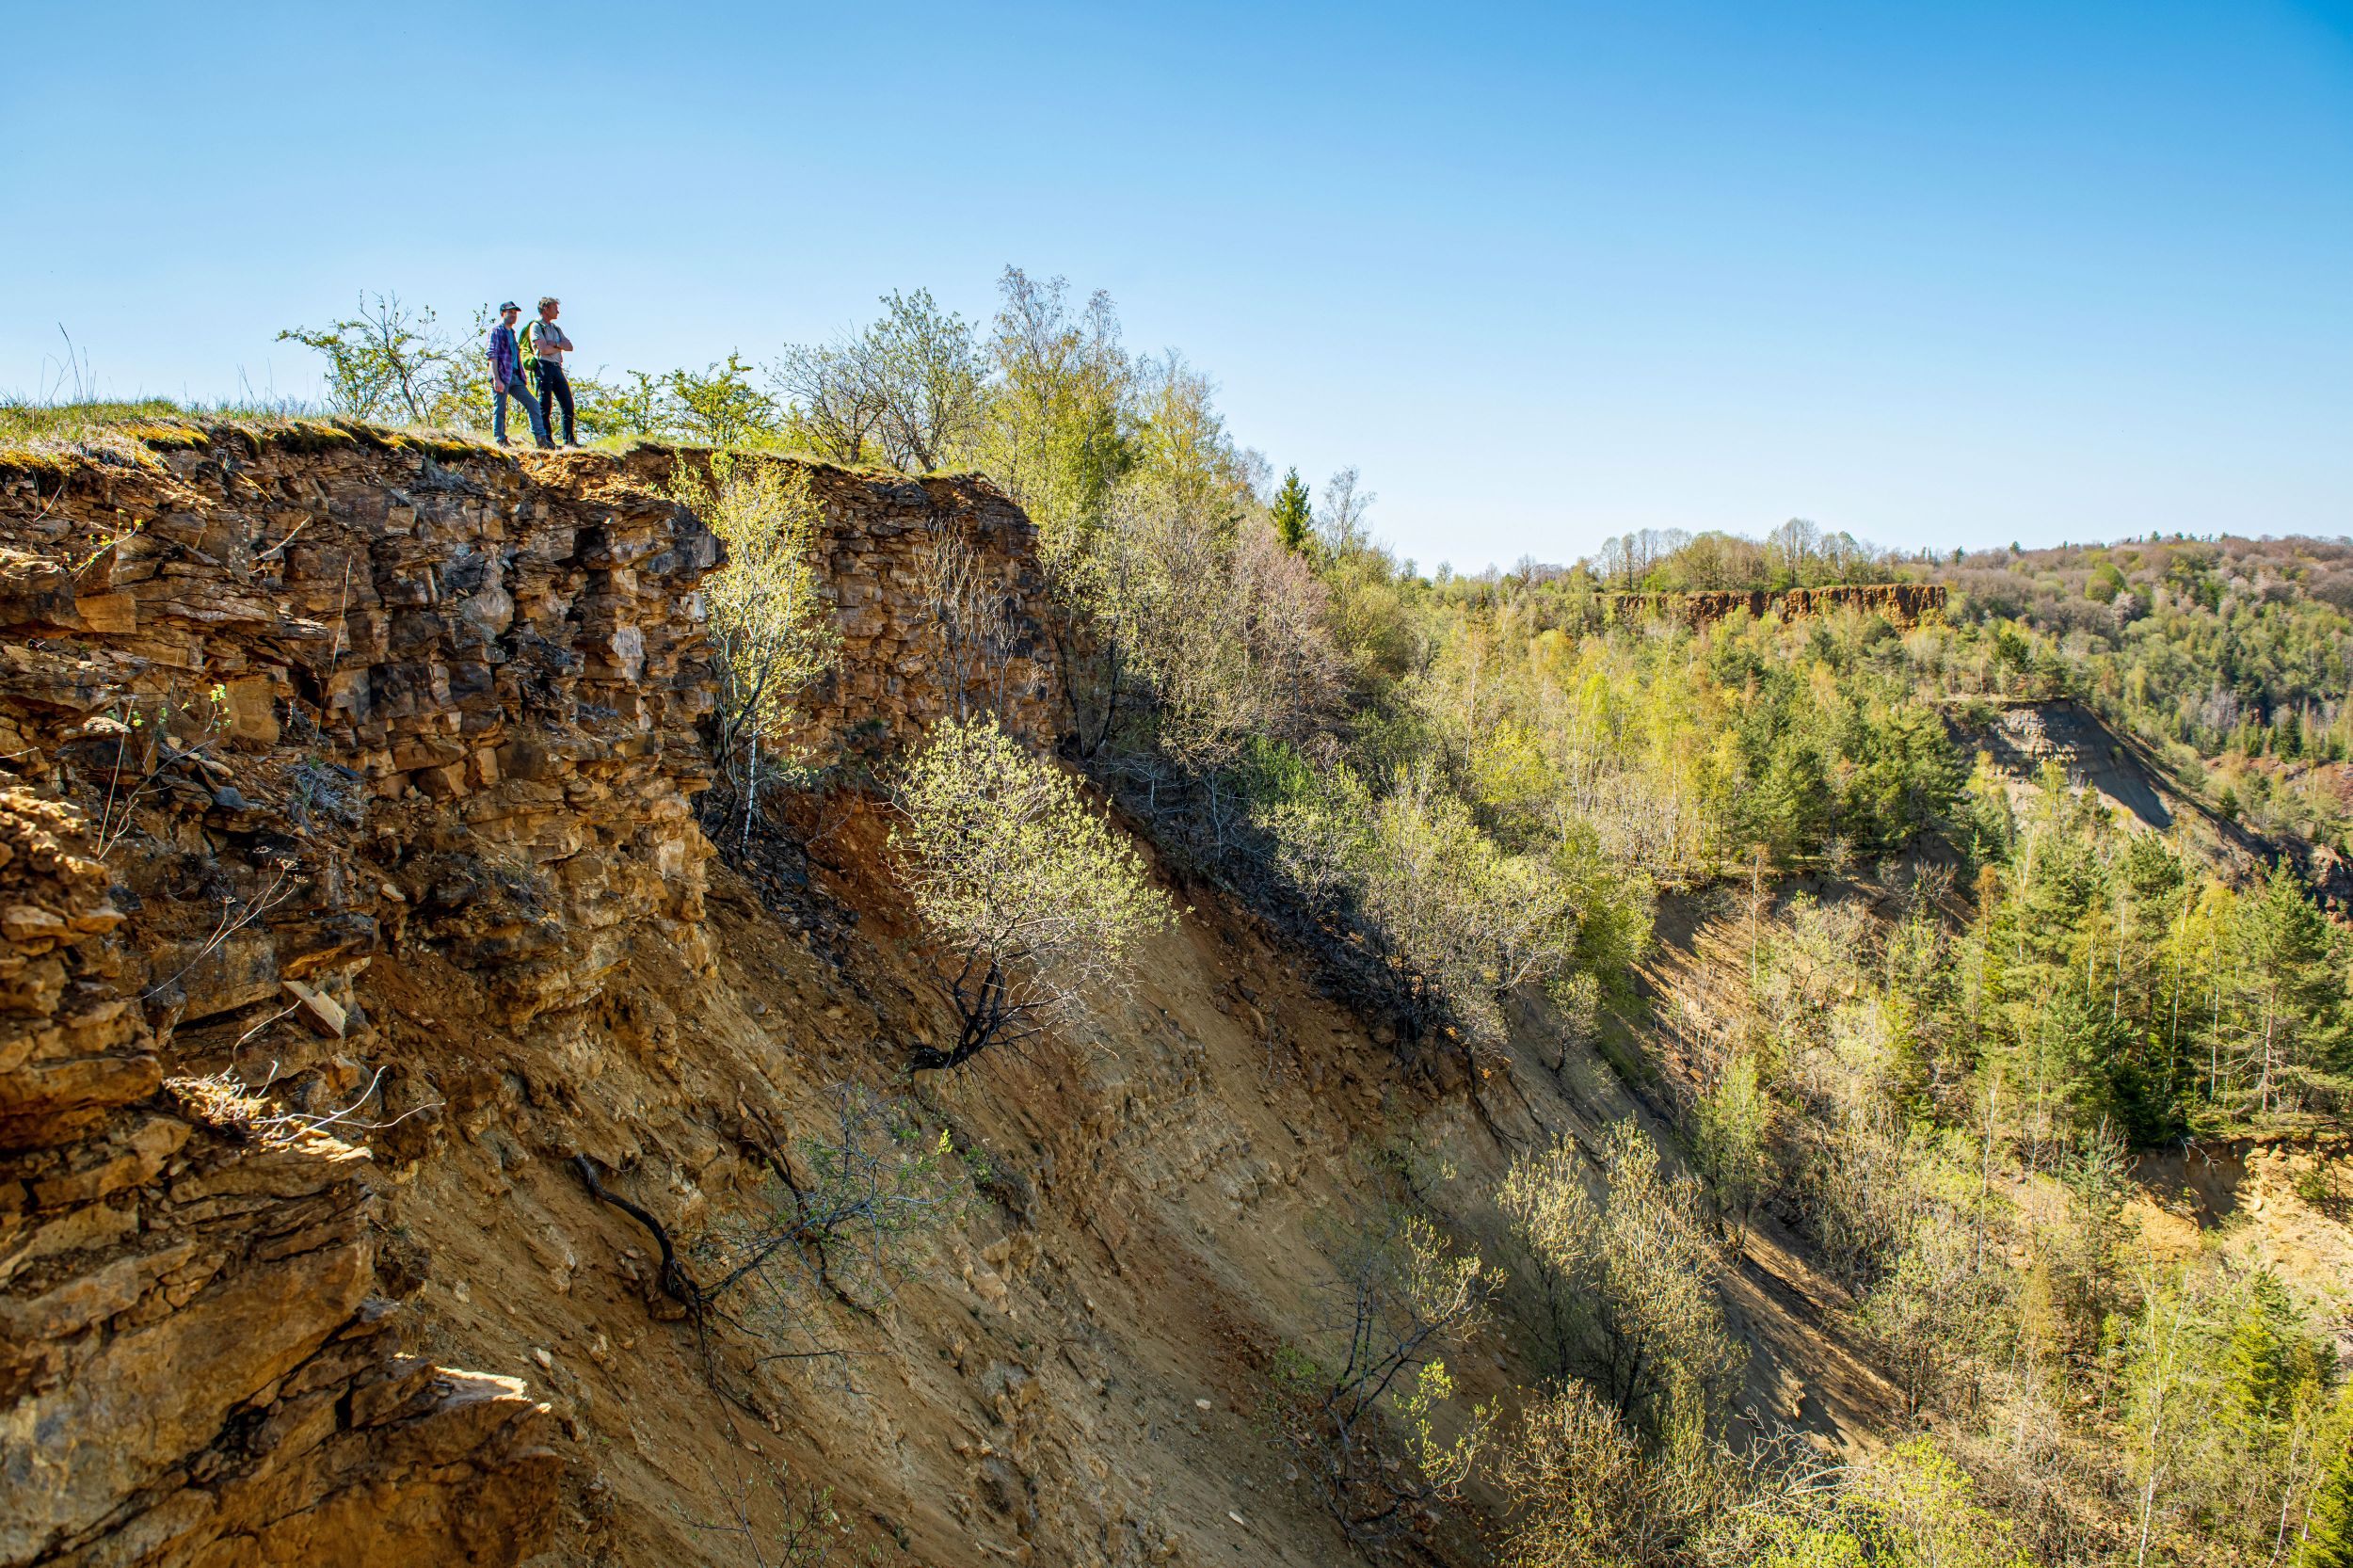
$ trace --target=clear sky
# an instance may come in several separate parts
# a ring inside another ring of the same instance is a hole
[[[105,394],[314,393],[315,371],[275,330],[344,312],[359,289],[394,289],[462,323],[478,303],[558,293],[586,364],[653,369],[829,334],[870,314],[878,293],[919,286],[981,318],[1006,263],[1113,294],[1133,348],[1179,347],[1216,378],[1237,436],[1315,481],[1351,462],[1379,494],[1375,528],[1422,565],[1573,559],[1630,526],[1761,530],[1793,514],[1894,546],[2044,542],[2163,531],[2353,534],[2353,5],[2256,0],[1834,5],[1672,0],[1602,7],[831,5],[46,4],[9,0],[0,120],[0,390],[38,394],[56,378],[62,323]]]

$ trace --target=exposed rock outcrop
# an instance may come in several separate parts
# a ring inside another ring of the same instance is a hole
[[[918,728],[962,708],[995,712],[1007,726],[1043,744],[1064,727],[1064,696],[1054,642],[1063,616],[1048,596],[1032,523],[1000,489],[975,475],[876,476],[817,464],[792,464],[804,472],[825,517],[819,543],[839,640],[838,658],[814,688],[794,697],[802,727],[794,739],[823,757]],[[623,460],[627,472],[650,488],[665,484],[676,456],[664,448],[639,448]],[[704,455],[689,451],[683,460],[699,463]]]
[[[1941,613],[1946,603],[1946,588],[1942,584],[1885,584],[1836,585],[1771,593],[1762,590],[1667,593],[1618,593],[1606,596],[1609,616],[1621,621],[1673,617],[1695,629],[1743,612],[1759,619],[1770,615],[1788,620],[1817,617],[1849,610],[1881,616],[1896,626],[1910,627],[1933,613]]]
[[[701,843],[686,798],[701,780],[694,720],[708,704],[693,585],[718,553],[695,520],[599,464],[579,463],[536,487],[512,462],[328,426],[277,432],[170,432],[127,464],[0,464],[0,744],[20,785],[0,793],[6,1042],[0,1053],[0,1470],[12,1504],[0,1520],[0,1562],[516,1561],[547,1537],[558,1463],[544,1445],[545,1410],[516,1380],[447,1370],[399,1353],[375,1265],[368,1159],[331,1129],[398,1119],[396,1076],[361,1071],[374,1042],[351,981],[406,926],[497,972],[515,1018],[583,1003],[648,927],[691,950],[698,936]]]
[[[515,1562],[549,1538],[559,1482],[547,1408],[518,1379],[450,1370],[400,1352],[396,1306],[423,1268],[414,1241],[379,1236],[377,1191],[512,1088],[468,1040],[379,1031],[360,977],[378,955],[404,952],[472,977],[490,1001],[475,1020],[591,1080],[601,1071],[587,1034],[633,951],[711,973],[695,794],[709,782],[698,724],[712,705],[697,584],[722,556],[713,536],[662,491],[676,456],[661,450],[527,458],[341,424],[158,429],[101,454],[0,461],[0,1563]],[[844,659],[811,706],[810,744],[836,752],[952,708],[952,670],[984,682],[1018,725],[1047,734],[1058,701],[1027,520],[984,482],[878,482],[813,468]],[[943,540],[999,629],[986,660],[936,657],[926,595]]]
[[[1493,1257],[1507,1244],[1489,1192],[1513,1148],[1636,1111],[1607,1075],[1570,1062],[1540,1010],[1513,1021],[1514,1096],[1479,1114],[1401,1070],[1254,920],[1196,885],[1185,920],[1138,952],[1133,984],[1016,1050],[908,1084],[907,1051],[952,1028],[890,866],[888,812],[859,788],[779,792],[784,868],[717,864],[694,824],[712,686],[697,653],[712,538],[662,493],[677,454],[510,456],[344,427],[144,431],[108,454],[0,463],[0,1564],[326,1564],[725,1562],[830,1510],[843,1556],[973,1568],[1002,1562],[1331,1564],[1353,1554],[1267,1416],[1293,1351],[1327,1342],[1346,1224],[1386,1192],[1364,1152],[1400,1137],[1468,1173],[1444,1200],[1453,1227]],[[803,737],[852,784],[882,744],[976,697],[1040,739],[1058,727],[1057,639],[1027,522],[985,481],[884,478],[810,468],[843,657]],[[903,1147],[956,1161],[951,1211],[907,1229],[867,1280],[808,1267],[690,1319],[654,1262],[665,1242],[708,1285],[814,1168],[858,1095],[921,1128]],[[1805,1291],[1755,1288],[1760,1387],[1783,1396]],[[1497,1336],[1453,1368],[1472,1400],[1539,1375],[1519,1336]],[[1417,1550],[1436,1564],[1483,1561],[1473,1500],[1416,1520]],[[1826,1429],[1855,1425],[1869,1387],[1807,1379]],[[986,631],[960,648],[942,624],[941,546],[964,584],[947,615]],[[579,1159],[632,1210],[590,1192]],[[1533,1288],[1500,1310],[1535,1322]]]

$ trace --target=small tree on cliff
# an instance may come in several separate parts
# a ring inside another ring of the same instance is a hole
[[[1308,489],[1294,468],[1289,470],[1275,496],[1271,515],[1278,536],[1286,550],[1295,554],[1305,552],[1312,536],[1313,518]]]
[[[463,349],[439,329],[434,311],[409,306],[395,293],[362,296],[356,315],[323,328],[293,328],[279,332],[278,341],[295,341],[324,357],[327,402],[335,412],[359,420],[432,424],[452,413],[471,365]]]
[[[902,821],[890,835],[908,889],[930,934],[944,951],[943,986],[959,1020],[958,1039],[948,1049],[921,1047],[909,1058],[912,1070],[956,1066],[992,1045],[1026,1039],[1084,990],[1117,979],[1130,945],[1174,922],[1170,904],[1146,882],[1140,856],[1085,806],[1072,779],[984,719],[942,721],[904,766],[894,792]]]
[[[704,590],[718,692],[713,748],[731,794],[729,816],[740,812],[739,843],[748,841],[761,786],[791,761],[776,755],[789,727],[792,699],[834,661],[838,642],[819,589],[814,542],[820,515],[805,469],[723,451],[712,455],[707,472],[682,463],[671,478],[669,495],[699,516],[727,547],[728,565],[707,581]]]

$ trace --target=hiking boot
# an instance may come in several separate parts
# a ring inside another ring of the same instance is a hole
[[[553,450],[556,446],[552,440],[541,440],[535,443],[538,450]]]

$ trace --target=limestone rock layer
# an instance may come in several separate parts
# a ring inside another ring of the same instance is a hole
[[[446,1368],[402,1350],[403,1264],[372,1220],[387,1173],[466,1111],[462,1095],[384,1048],[356,980],[395,946],[479,976],[498,1000],[497,1028],[562,1036],[644,943],[707,971],[702,839],[693,799],[710,781],[700,726],[713,704],[699,584],[725,554],[704,523],[663,493],[676,453],[507,455],[349,425],[158,427],[103,450],[0,460],[0,1564],[514,1563],[547,1543],[561,1479],[546,1406],[520,1378]],[[1058,699],[1025,519],[977,480],[878,481],[817,468],[826,584],[842,635],[842,663],[809,704],[809,745],[839,748],[952,709],[921,590],[941,538],[952,536],[1007,616],[994,679],[1014,719],[1043,732]]]

